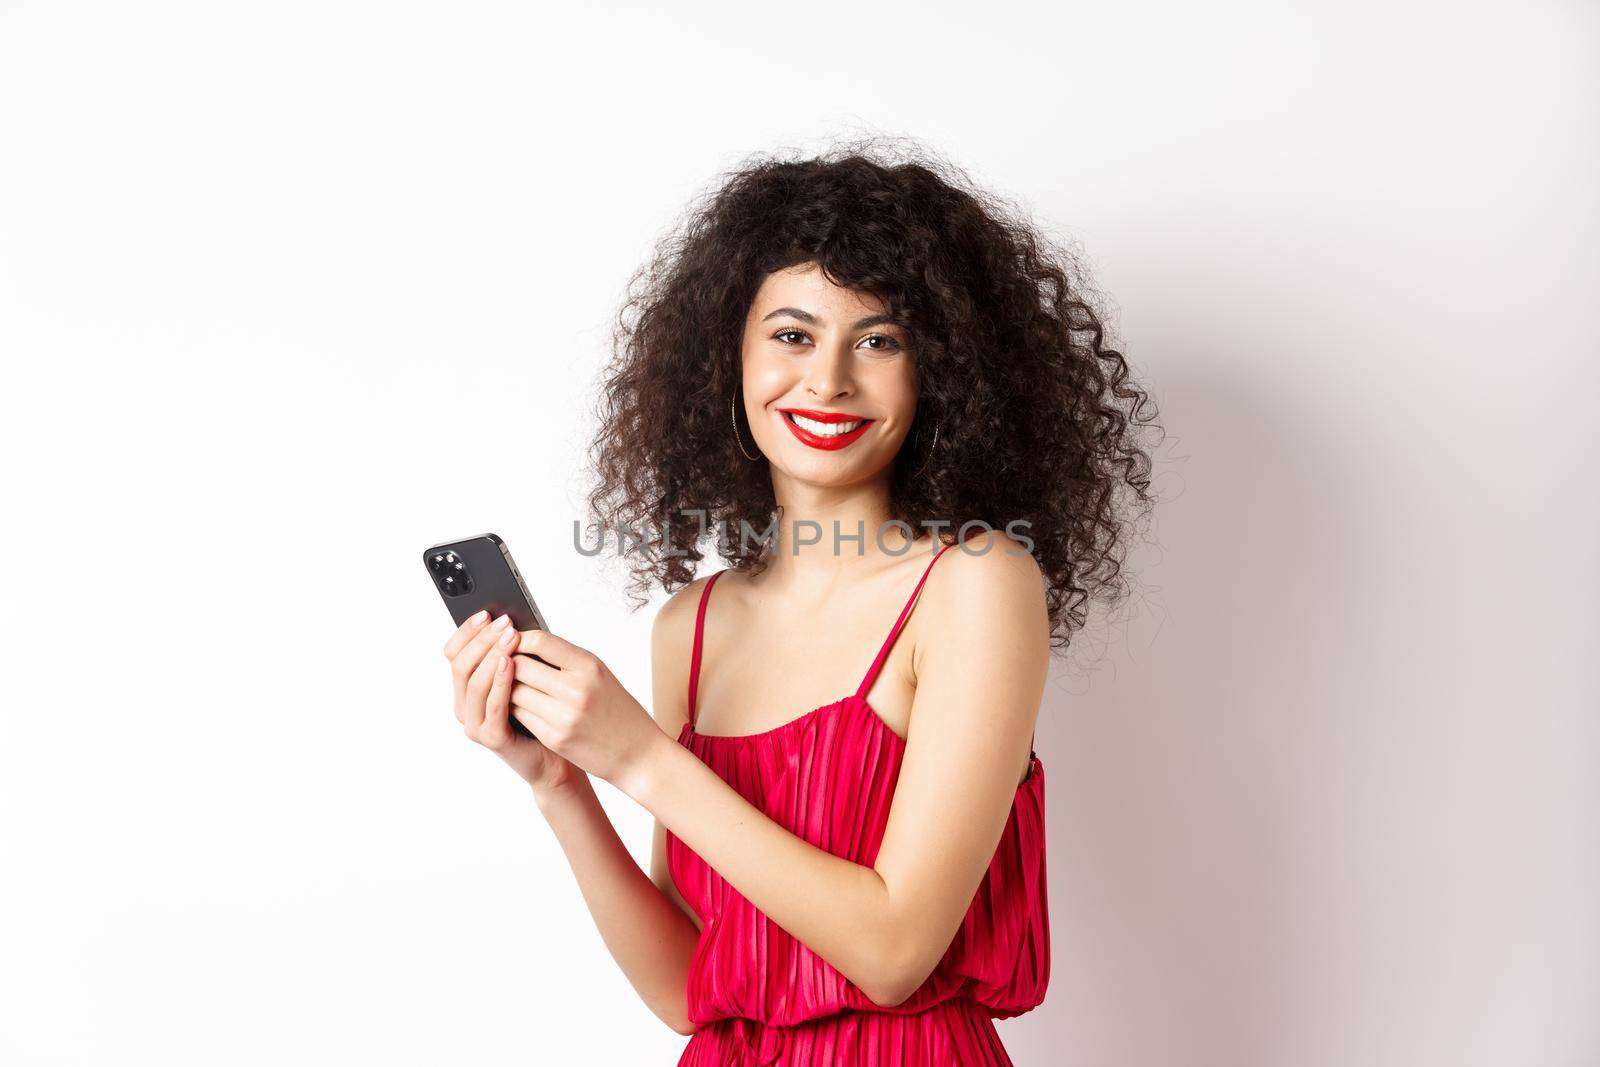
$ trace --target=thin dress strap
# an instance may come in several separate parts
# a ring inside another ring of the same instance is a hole
[[[692,727],[695,720],[697,684],[702,655],[702,645],[703,629],[708,597],[712,587],[720,576],[726,572],[726,568],[712,575],[703,587],[697,610],[687,695],[688,721]]]
[[[864,700],[872,686],[920,592],[933,566],[946,551],[956,546],[954,542],[941,548],[928,565],[878,653],[856,693],[857,700]]]
[[[955,542],[944,547],[934,556],[901,612],[889,635],[867,673],[856,693],[856,700],[864,701],[874,682],[919,594],[921,589],[934,565],[943,554],[960,542]],[[1035,757],[1036,730],[1030,740],[1030,766]]]

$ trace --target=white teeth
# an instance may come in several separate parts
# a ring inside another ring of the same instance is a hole
[[[866,420],[857,420],[846,423],[824,423],[804,417],[794,413],[785,413],[800,427],[818,436],[827,437],[837,436],[851,432],[858,428]]]

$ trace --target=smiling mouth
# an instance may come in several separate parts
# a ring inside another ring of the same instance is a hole
[[[847,448],[861,437],[876,420],[827,413],[831,418],[821,419],[789,410],[779,409],[787,427],[798,441],[810,448],[825,451],[833,451]],[[820,416],[826,413],[816,412]]]
[[[855,431],[871,420],[856,419],[845,422],[824,422],[798,415],[788,410],[780,413],[792,424],[820,437],[828,438],[845,435]]]

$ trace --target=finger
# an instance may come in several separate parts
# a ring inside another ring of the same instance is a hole
[[[452,634],[444,646],[444,654],[447,659],[452,658],[469,639],[480,631],[490,618],[490,612],[486,609],[478,612],[464,621]]]
[[[520,683],[514,683],[510,695],[510,701],[513,709],[511,713],[521,719],[518,710],[538,719],[544,729],[560,725],[569,718],[570,712],[566,705],[558,699]]]
[[[537,702],[539,696],[522,691],[527,688],[518,684],[513,684],[510,692],[509,715],[527,729],[539,743],[549,749],[549,740],[553,735],[552,730],[553,724],[536,708],[522,706]]]
[[[537,656],[546,663],[558,669],[563,669],[578,666],[592,655],[588,651],[546,630],[533,629],[519,632],[519,641],[516,651]]]
[[[471,729],[478,729],[484,724],[487,697],[494,680],[499,660],[510,655],[510,649],[515,641],[515,631],[508,625],[497,632],[491,629],[484,635],[491,638],[491,642],[480,656],[479,661],[467,679],[461,703],[463,708],[461,721]]]
[[[571,676],[553,666],[524,654],[514,656],[512,665],[516,681],[559,700],[571,697]]]
[[[466,698],[467,683],[485,655],[505,633],[515,634],[508,616],[503,615],[487,626],[480,629],[456,654],[451,663],[455,697],[458,704]],[[514,637],[510,647],[516,646]]]
[[[485,660],[493,663],[491,680],[484,706],[485,711],[482,730],[485,740],[497,745],[504,743],[510,732],[509,718],[511,690],[514,684],[514,673],[511,662],[515,657],[497,646]]]

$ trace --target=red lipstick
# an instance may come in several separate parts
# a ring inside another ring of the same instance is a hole
[[[874,421],[846,413],[816,411],[808,409],[780,409],[786,426],[804,445],[821,450],[836,450],[846,447],[860,437]],[[805,429],[786,416],[791,413],[812,420],[825,423],[844,423],[860,421],[861,425],[848,433],[824,437]]]

